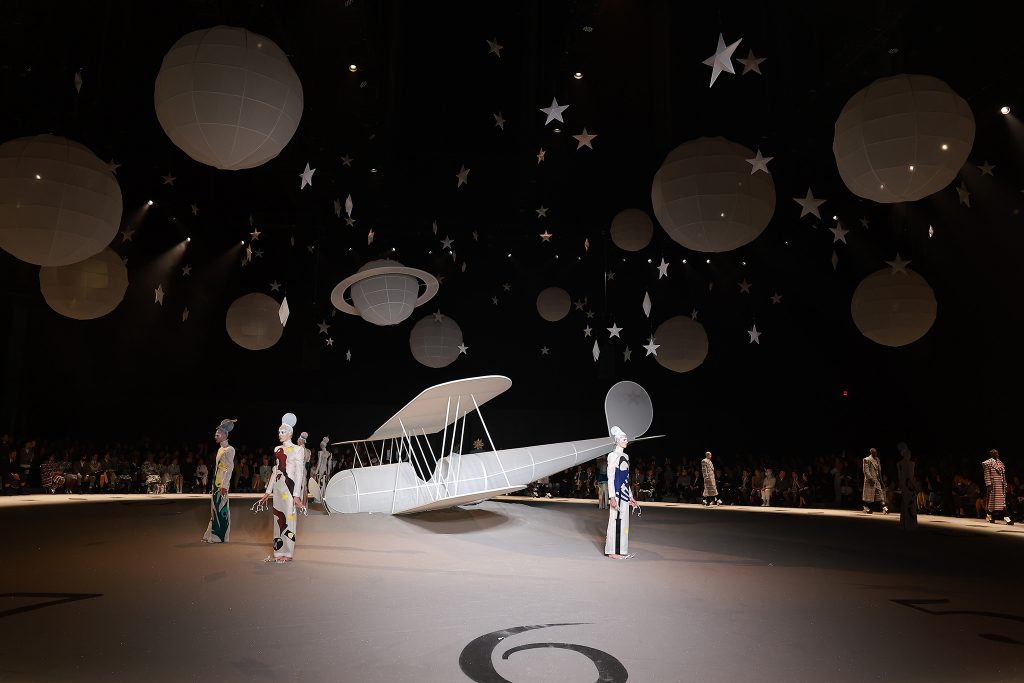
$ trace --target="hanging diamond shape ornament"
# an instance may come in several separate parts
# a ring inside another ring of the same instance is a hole
[[[279,318],[283,328],[285,326],[290,313],[290,310],[288,304],[286,296],[282,302],[281,306],[279,310]]]
[[[600,351],[599,346],[597,341],[595,340],[593,348],[593,357],[595,362],[599,361],[598,360],[600,355]]]
[[[652,303],[648,293],[646,291],[645,293],[642,306],[645,316],[649,318],[651,313],[652,307]]]
[[[838,265],[838,256],[835,250],[832,253],[831,261],[833,269],[834,270],[836,270]]]
[[[345,201],[344,206],[347,216],[351,217],[354,206],[351,194],[348,194]]]

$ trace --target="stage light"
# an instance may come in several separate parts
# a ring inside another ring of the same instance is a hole
[[[148,200],[147,202],[147,206],[152,206],[154,204],[153,200]]]
[[[513,254],[509,253],[507,255],[508,258],[511,258]]]
[[[41,180],[41,175],[39,174],[35,174],[35,179],[37,180]]]
[[[838,216],[837,215],[833,215],[833,220],[838,220]]]
[[[743,261],[741,262],[742,266],[746,266],[747,265],[746,261]]]
[[[1000,109],[1000,113],[1004,115],[1009,115],[1011,111],[1011,107],[1003,105]]]
[[[842,392],[842,396],[847,397],[848,395],[848,390],[844,389]]]
[[[915,167],[913,166],[915,165],[910,165],[909,167],[909,171],[913,172]]]
[[[706,264],[710,264],[712,260],[708,259],[706,260]]]
[[[348,68],[350,72],[356,72],[358,68],[356,64],[350,64]]]
[[[574,73],[574,77],[577,81],[578,80],[582,79],[583,75],[582,72],[578,72],[578,71]]]
[[[649,257],[647,261],[650,265],[652,263],[652,259],[650,258]]]
[[[191,238],[190,237],[186,237],[186,242],[190,242],[191,240]]]
[[[682,259],[682,263],[685,264],[687,263],[687,259]]]
[[[245,245],[245,243],[243,239],[240,244],[243,246]]]
[[[370,171],[372,173],[377,173],[377,169],[375,168],[371,168]]]
[[[394,247],[392,247],[391,251],[394,252],[396,251],[396,248]]]
[[[558,133],[562,132],[561,131],[561,129],[557,127],[553,129],[553,132]]]
[[[941,146],[941,149],[944,150],[944,151],[949,149],[949,145],[945,143],[944,142]]]

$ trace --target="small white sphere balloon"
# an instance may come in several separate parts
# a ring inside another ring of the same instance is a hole
[[[975,121],[969,105],[943,81],[927,75],[902,74],[877,80],[853,96],[847,103],[836,121],[833,150],[840,176],[853,194],[881,203],[915,201],[940,191],[952,182],[970,154],[975,136]]]
[[[937,303],[933,290],[921,275],[908,269],[895,272],[893,268],[886,268],[867,276],[856,288],[851,301],[851,315],[856,326],[865,337],[883,346],[896,347],[908,345],[923,337],[936,321]]]
[[[303,110],[303,90],[298,77],[283,51],[270,39],[239,27],[218,26],[187,34],[176,42],[165,56],[155,83],[154,102],[159,123],[174,144],[196,161],[224,170],[238,170],[256,167],[276,157],[290,141],[298,126]]]
[[[56,267],[42,267],[39,272],[40,288],[46,302],[54,311],[66,317],[77,320],[89,320],[101,317],[113,311],[123,299],[129,283],[127,270],[119,256],[109,247],[98,254],[78,263]]]
[[[541,291],[538,296],[536,304],[537,309],[542,318],[550,322],[555,322],[564,318],[568,315],[571,305],[571,298],[567,291],[558,287],[550,287]]]
[[[226,317],[226,329],[233,342],[246,349],[256,351],[268,349],[276,344],[282,336],[283,330],[279,314],[281,304],[264,293],[250,293],[235,300],[228,309]]]
[[[113,239],[119,230],[122,212],[122,195],[118,184],[107,164],[101,161],[86,147],[65,138],[48,135],[13,139],[0,146],[0,247],[19,259],[35,265],[57,267],[82,261],[101,252]]]
[[[610,232],[613,243],[621,249],[631,252],[640,251],[650,244],[653,233],[653,223],[646,212],[638,209],[625,209],[617,214],[612,220]]]
[[[419,363],[432,368],[441,368],[449,365],[456,360],[460,353],[458,346],[464,343],[461,329],[457,323],[448,316],[441,315],[439,321],[434,314],[430,314],[416,323],[410,333],[410,348],[413,356]]]
[[[676,316],[661,323],[654,333],[655,343],[659,345],[655,359],[661,366],[678,373],[684,373],[693,370],[702,364],[706,357],[709,349],[709,342],[705,329],[702,324],[687,316]]]
[[[686,248],[702,252],[726,252],[748,244],[758,237],[771,220],[776,204],[775,188],[771,175],[761,172],[751,174],[752,166],[746,160],[755,156],[752,150],[721,137],[709,138],[703,137],[682,144],[669,154],[655,175],[652,185],[652,201],[655,217],[671,238]]]

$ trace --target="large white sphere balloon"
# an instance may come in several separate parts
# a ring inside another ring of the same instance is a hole
[[[902,74],[877,80],[856,94],[849,100],[836,121],[833,149],[839,173],[847,186],[854,194],[881,203],[914,201],[938,192],[951,183],[967,159],[972,148],[975,134],[975,121],[969,105],[943,81],[927,75]]]
[[[172,142],[196,161],[224,170],[239,170],[258,166],[276,157],[288,143],[297,129],[303,110],[303,90],[298,77],[283,51],[270,39],[237,27],[218,26],[187,34],[176,42],[165,56],[155,83],[154,100],[158,121]]]
[[[240,346],[246,349],[255,351],[267,349],[275,345],[282,336],[283,330],[279,314],[280,304],[270,296],[260,293],[251,293],[238,298],[229,307],[226,317],[226,329],[231,339]]]
[[[109,167],[84,146],[61,137],[41,135],[12,140],[0,145],[0,247],[21,260],[40,266],[63,266],[82,261],[101,252],[113,239],[119,230],[122,211],[122,198],[120,188]]]
[[[751,150],[721,137],[702,138],[683,143],[669,154],[655,175],[652,186],[653,209],[658,222],[674,241],[692,250],[712,253],[729,251],[750,243],[766,228],[774,212],[776,199],[773,177],[763,172],[751,174],[752,165],[745,160],[755,156]]]
[[[937,305],[933,290],[922,276],[911,270],[896,272],[890,267],[869,275],[857,287],[851,300],[851,312],[854,323],[863,335],[881,345],[893,347],[904,346],[920,339],[929,331],[936,319]]]
[[[695,369],[705,361],[709,347],[708,337],[702,324],[687,316],[676,316],[665,321],[657,328],[654,334],[655,343],[659,345],[655,359],[662,366],[675,372],[682,373]]]
[[[549,287],[540,292],[537,299],[536,306],[539,313],[543,319],[552,322],[558,321],[564,318],[568,315],[571,305],[571,298],[567,291],[558,287]]]
[[[626,209],[621,211],[613,218],[610,231],[613,244],[626,251],[634,252],[642,250],[650,243],[653,233],[653,223],[646,212],[638,209]]]
[[[454,362],[460,353],[458,346],[464,343],[461,329],[457,323],[448,316],[441,316],[439,322],[432,313],[415,324],[410,333],[410,347],[412,354],[416,360],[427,367],[436,368],[442,368]]]
[[[39,272],[40,288],[46,302],[57,313],[76,320],[88,320],[101,317],[113,311],[122,301],[129,283],[127,270],[119,256],[109,247],[98,254],[78,263],[56,267],[42,267]]]

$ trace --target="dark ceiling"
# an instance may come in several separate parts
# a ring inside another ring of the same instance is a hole
[[[1015,274],[1023,240],[1019,123],[997,111],[1004,103],[1024,110],[1014,24],[987,3],[794,3],[570,2],[140,2],[117,0],[74,4],[6,1],[0,10],[0,140],[49,132],[82,142],[104,160],[114,160],[134,240],[111,245],[128,263],[131,284],[120,308],[97,321],[77,322],[52,313],[38,292],[38,269],[0,252],[4,403],[0,431],[108,436],[112,431],[205,437],[222,416],[240,416],[272,441],[280,413],[296,411],[312,432],[359,438],[422,389],[441,381],[482,374],[508,374],[514,388],[493,404],[504,439],[524,444],[524,420],[539,438],[579,438],[603,428],[603,393],[619,378],[640,381],[656,400],[656,430],[673,438],[658,448],[813,454],[907,441],[923,450],[955,455],[1023,444],[1013,427],[1021,365],[1015,335],[1022,322]],[[153,84],[164,54],[184,33],[219,24],[242,26],[271,38],[287,53],[303,84],[305,107],[298,131],[279,157],[252,171],[223,172],[195,163],[169,141],[154,116]],[[902,72],[930,74],[944,80],[970,103],[978,126],[974,149],[961,177],[972,193],[972,208],[961,206],[953,186],[914,204],[880,205],[853,196],[839,178],[831,148],[833,124],[847,98],[877,78]],[[623,208],[651,209],[651,179],[667,153],[688,139],[719,134],[770,156],[778,207],[766,232],[744,248],[711,257],[686,250],[656,227],[652,245],[633,255],[609,240],[610,219]],[[898,252],[933,286],[939,303],[937,323],[923,339],[905,348],[888,349],[863,338],[850,319],[850,297],[858,282]],[[330,289],[369,260],[387,256],[444,277],[438,297],[396,328],[378,328],[332,309]],[[292,312],[282,340],[271,350],[250,353],[231,343],[223,319],[234,298],[281,282]],[[642,348],[660,321],[695,310],[708,332],[711,352],[701,367],[683,375],[663,369]],[[460,323],[469,352],[441,371],[418,365],[408,350],[409,329],[437,308]],[[707,59],[720,34],[763,57],[762,74],[723,74],[710,89]],[[595,315],[574,310],[558,324],[542,321],[534,306],[539,290],[561,286]],[[823,220],[797,217],[807,186],[824,199]],[[542,124],[552,96],[569,106],[560,134]],[[243,268],[241,242],[250,240],[251,216],[264,255]],[[334,216],[333,202],[352,194],[354,227]],[[577,150],[573,137],[584,127],[598,135],[591,149]],[[851,230],[846,244],[833,244],[833,214]],[[597,363],[583,330],[589,323],[603,349]],[[316,169],[312,187],[298,189],[305,163]],[[193,238],[180,262],[168,251],[186,237]],[[460,165],[471,169],[468,186],[455,184]],[[655,304],[649,320],[640,309],[645,291]],[[163,307],[152,301],[158,283],[167,291]],[[748,343],[752,324],[764,333],[759,345]],[[624,329],[621,341],[604,331],[615,322]],[[987,160],[997,168],[983,178],[976,166]],[[488,52],[488,38],[503,45],[500,58]],[[84,87],[76,94],[72,76],[81,69]],[[657,278],[660,259],[670,264],[667,278]],[[736,287],[743,278],[753,284],[749,296]],[[439,241],[454,238],[454,259]],[[316,323],[328,322],[331,347]]]

